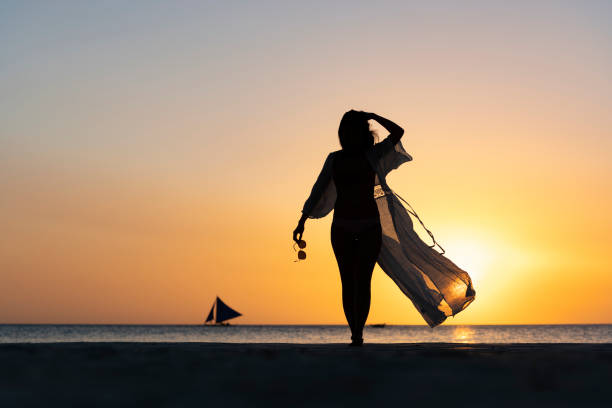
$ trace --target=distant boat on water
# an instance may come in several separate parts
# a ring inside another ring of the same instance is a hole
[[[370,324],[369,327],[374,328],[384,328],[386,327],[386,323],[381,323],[379,324]]]
[[[228,306],[217,296],[207,317],[204,323],[204,325],[212,324],[217,325],[222,325],[226,326],[230,323],[224,323],[225,321],[241,316],[241,314]]]

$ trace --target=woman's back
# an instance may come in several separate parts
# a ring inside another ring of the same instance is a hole
[[[345,150],[341,150],[335,155],[333,163],[333,179],[336,187],[337,197],[334,209],[334,217],[345,219],[360,219],[378,217],[378,210],[373,194],[375,179],[375,172],[368,161],[364,151],[349,152]]]

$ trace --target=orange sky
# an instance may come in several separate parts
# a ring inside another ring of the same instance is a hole
[[[529,4],[407,5],[400,2],[350,8],[331,6],[322,15],[319,8],[268,3],[236,9],[200,4],[184,10],[120,5],[7,9],[0,18],[0,43],[6,51],[0,86],[10,98],[0,98],[0,270],[3,292],[0,302],[0,323],[201,323],[216,295],[244,314],[237,324],[343,324],[339,277],[329,239],[330,217],[306,222],[307,260],[296,264],[290,237],[303,204],[328,152],[339,148],[336,131],[342,113],[351,108],[373,111],[394,120],[406,129],[402,144],[415,159],[389,175],[389,185],[413,205],[451,259],[471,273],[478,299],[449,324],[612,323],[612,263],[608,255],[612,246],[612,98],[612,34],[608,25],[612,9],[603,3],[538,5]],[[424,324],[423,319],[379,267],[375,268],[370,322]]]

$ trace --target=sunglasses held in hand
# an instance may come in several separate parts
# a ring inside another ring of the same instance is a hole
[[[298,262],[299,261],[297,260],[302,260],[306,259],[306,252],[302,250],[306,247],[306,241],[300,239],[300,240],[293,244],[293,247],[294,251],[296,250],[295,245],[297,244],[300,249],[297,253],[299,259],[294,261],[294,262]]]

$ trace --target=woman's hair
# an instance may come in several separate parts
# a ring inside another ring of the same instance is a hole
[[[370,129],[370,125],[365,112],[352,110],[345,113],[341,119],[338,131],[339,141],[343,150],[357,151],[364,150],[373,146],[375,142],[376,135],[374,131]]]

